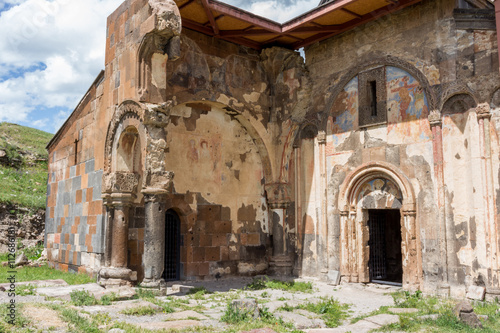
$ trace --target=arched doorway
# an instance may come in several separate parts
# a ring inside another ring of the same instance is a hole
[[[346,179],[343,186],[339,206],[345,208],[341,212],[341,273],[344,278],[352,282],[371,282],[401,285],[406,289],[418,289],[420,281],[421,269],[421,259],[418,243],[418,237],[414,196],[411,184],[405,176],[395,167],[385,162],[373,162],[360,167],[352,172]]]
[[[180,273],[181,269],[180,260],[181,236],[180,229],[180,219],[177,213],[174,210],[170,209],[166,212],[165,223],[165,261],[163,277],[166,281],[174,281],[180,279]]]

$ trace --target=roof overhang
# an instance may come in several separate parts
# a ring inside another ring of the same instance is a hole
[[[179,7],[182,18],[183,27],[200,32],[204,34],[260,50],[272,46],[279,46],[291,49],[299,49],[321,40],[337,35],[363,24],[377,19],[422,1],[423,0],[339,0],[329,2],[283,24],[275,22],[230,5],[214,0],[174,0]]]

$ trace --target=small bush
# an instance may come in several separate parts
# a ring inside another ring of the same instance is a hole
[[[71,301],[74,305],[79,306],[90,306],[98,304],[98,302],[96,298],[87,291],[85,290],[76,290],[70,293]]]
[[[271,280],[267,278],[265,279],[254,279],[251,283],[246,286],[246,289],[251,290],[273,289],[294,292],[312,292],[313,287],[311,282],[303,282],[287,281]]]
[[[422,302],[423,301],[422,292],[418,290],[414,293],[408,292],[410,291],[406,291],[395,293],[392,294],[392,295],[394,302],[397,307],[408,308],[418,308],[419,306]]]
[[[25,249],[23,251],[27,258],[32,261],[38,260],[41,256],[44,249],[44,244],[41,242],[36,245]]]
[[[232,306],[230,302],[229,304],[228,302],[226,310],[224,314],[221,318],[221,321],[225,322],[229,324],[235,324],[248,321],[254,319],[253,314],[249,311],[241,310]]]
[[[159,312],[158,310],[153,308],[149,306],[139,306],[137,307],[128,309],[121,311],[121,314],[128,315],[138,316],[153,315]]]
[[[347,318],[347,312],[349,305],[340,303],[333,298],[330,298],[318,303],[309,303],[304,306],[299,307],[314,313],[320,314],[325,323],[329,327],[336,327],[340,325],[343,319]]]

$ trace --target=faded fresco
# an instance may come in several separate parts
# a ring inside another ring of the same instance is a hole
[[[344,141],[349,136],[351,131],[356,130],[358,125],[358,77],[356,76],[346,85],[344,89],[337,98],[333,106],[331,115],[328,119],[328,126],[327,131],[332,140],[333,146],[336,147]]]
[[[403,196],[398,187],[395,183],[390,180],[382,178],[378,178],[367,182],[363,185],[358,195],[357,201],[360,202],[363,198],[372,194],[379,194],[377,193],[389,194],[392,198],[392,200],[397,200],[402,203]]]
[[[431,136],[431,131],[427,119],[429,112],[427,98],[423,89],[419,82],[404,70],[394,67],[387,66],[386,71],[387,82],[388,132],[389,140],[393,142],[408,143],[430,140]]]

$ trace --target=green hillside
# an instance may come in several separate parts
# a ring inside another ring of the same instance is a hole
[[[10,123],[2,122],[0,125],[0,181],[1,185],[0,196],[0,202],[33,209],[44,208],[46,201],[46,193],[48,156],[45,147],[53,136],[52,134],[35,129]]]

